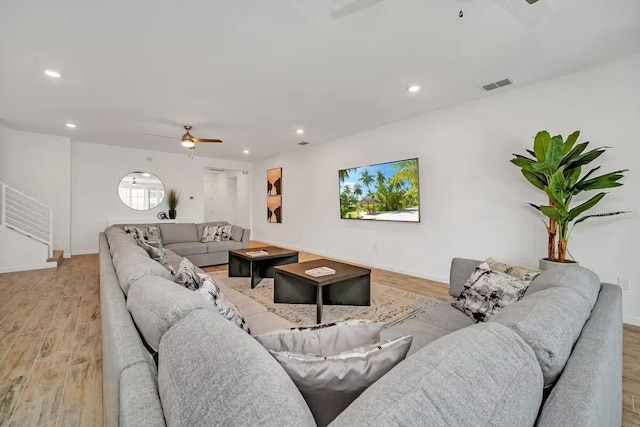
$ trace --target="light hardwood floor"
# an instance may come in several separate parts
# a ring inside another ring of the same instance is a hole
[[[101,347],[99,306],[99,283],[98,260],[97,255],[83,255],[66,259],[60,268],[28,272],[0,274],[0,426],[100,426],[102,422]],[[624,426],[640,426],[640,328],[624,325],[624,363],[623,388]],[[372,268],[372,279],[379,283],[434,298],[445,299],[449,296],[447,286],[436,282]],[[300,262],[320,257],[307,253],[300,253]],[[207,271],[226,271],[226,266],[206,268]],[[262,245],[257,242],[252,242],[254,248]]]

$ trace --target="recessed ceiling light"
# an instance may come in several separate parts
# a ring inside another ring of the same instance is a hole
[[[77,126],[75,124],[71,123],[67,123],[66,126],[66,127],[71,128],[76,128]]]
[[[144,172],[141,174],[145,177],[149,177],[152,175],[148,172]]]
[[[62,75],[58,72],[53,70],[48,69],[44,71],[44,74],[50,77],[56,78],[60,78],[61,76]]]
[[[247,149],[246,149],[244,150],[243,151],[244,154],[248,154],[251,152]]]
[[[422,88],[418,85],[412,85],[408,87],[407,90],[410,93],[416,93],[420,91],[421,89]]]
[[[300,135],[304,134],[304,130],[302,129],[298,129],[297,128],[296,133]]]

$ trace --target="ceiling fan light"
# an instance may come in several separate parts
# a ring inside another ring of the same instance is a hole
[[[195,143],[193,141],[189,140],[182,140],[181,143],[182,146],[186,148],[193,148],[195,147]]]

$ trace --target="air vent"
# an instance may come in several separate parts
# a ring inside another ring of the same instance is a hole
[[[506,86],[514,84],[513,80],[512,80],[508,78],[507,79],[503,79],[486,85],[481,86],[485,91],[489,91],[500,88]]]
[[[311,142],[303,141],[301,142],[299,142],[298,145],[305,146],[305,145],[309,145],[310,143]]]
[[[224,172],[224,169],[208,168],[207,169],[208,171],[215,172]]]

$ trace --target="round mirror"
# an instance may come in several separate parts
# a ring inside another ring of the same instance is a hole
[[[160,205],[164,199],[165,195],[165,190],[162,181],[154,175],[148,172],[141,171],[127,174],[120,182],[118,188],[118,193],[122,202],[129,207],[136,210],[150,210]]]

